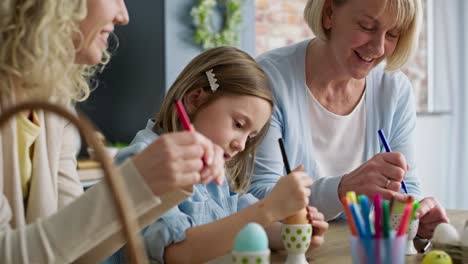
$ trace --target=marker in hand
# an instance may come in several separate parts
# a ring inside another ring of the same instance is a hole
[[[386,139],[384,132],[380,129],[379,128],[378,133],[382,143],[383,144],[386,151],[387,152],[392,152],[392,151]],[[408,193],[408,191],[405,183],[403,179],[401,183],[403,190],[404,190],[407,195]]]
[[[181,101],[182,100],[176,100],[176,102],[175,102],[179,118],[180,122],[181,120],[182,125],[186,131],[193,131],[193,129],[190,123],[190,120]]]
[[[282,156],[284,165],[286,170],[286,173],[289,174],[291,173],[291,167],[290,167],[288,159],[286,153],[284,143],[282,139],[283,138],[279,138],[278,140]]]
[[[289,217],[284,220],[285,225],[286,224],[305,224],[307,223],[312,224],[312,222],[308,219],[307,215],[309,214],[306,208],[305,208],[299,212],[295,215]],[[284,144],[282,138],[279,138],[278,141],[280,148],[283,160],[284,165],[286,170],[286,173],[289,174],[291,173],[291,169],[287,156]]]
[[[190,120],[186,111],[181,101],[182,100],[176,100],[175,102],[178,115],[180,122],[181,122],[184,129],[184,130],[189,131],[193,131],[193,127],[191,125]],[[203,168],[205,168],[207,165],[206,161],[204,157],[202,157],[203,164]],[[218,180],[217,182],[215,182],[219,185],[220,183],[218,184]]]

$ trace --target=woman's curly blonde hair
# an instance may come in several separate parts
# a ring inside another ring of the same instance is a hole
[[[65,103],[83,101],[89,96],[90,89],[87,79],[103,66],[86,66],[74,64],[77,50],[85,44],[79,29],[79,22],[85,18],[87,13],[87,0],[1,0],[0,5],[0,98],[7,96],[12,96],[14,87],[21,88],[22,93],[35,98],[55,99]],[[103,55],[103,63],[107,62],[109,57],[107,53]],[[79,43],[78,48],[75,43]]]

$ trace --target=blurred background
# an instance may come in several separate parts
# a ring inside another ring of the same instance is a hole
[[[468,142],[465,138],[468,134],[468,50],[468,33],[464,27],[468,22],[468,0],[424,0],[424,26],[420,39],[420,46],[415,57],[404,70],[411,80],[415,90],[418,119],[416,131],[417,157],[417,174],[421,177],[424,195],[436,197],[445,207],[453,209],[468,209]],[[110,143],[129,143],[137,131],[145,126],[147,119],[153,117],[158,110],[165,92],[185,65],[204,49],[194,41],[195,26],[190,12],[199,0],[140,0],[126,2],[130,15],[130,25],[117,29],[118,43],[114,41],[113,59],[104,72],[96,80],[96,89],[88,101],[77,106],[87,114],[103,132]],[[314,37],[301,16],[307,0],[245,0],[241,5],[242,21],[238,31],[239,41],[237,46],[255,57],[263,52]],[[225,12],[220,4],[215,7],[214,31],[222,30]]]

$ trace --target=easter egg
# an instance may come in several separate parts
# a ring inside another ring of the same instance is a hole
[[[269,250],[268,245],[268,238],[266,233],[263,227],[256,223],[249,223],[240,230],[235,239],[234,246],[234,251],[239,252],[261,252]]]
[[[422,264],[452,264],[452,260],[450,256],[445,252],[440,250],[432,250],[425,256],[422,262]]]
[[[292,216],[288,217],[283,221],[285,225],[286,224],[309,224],[309,222],[307,218],[307,212],[305,208],[298,213]]]
[[[433,235],[433,241],[437,243],[446,244],[455,244],[459,242],[460,238],[458,233],[456,229],[451,225],[447,223],[442,223],[438,225],[437,226]]]

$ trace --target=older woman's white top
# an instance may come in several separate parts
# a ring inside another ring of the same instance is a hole
[[[319,168],[320,151],[318,151],[314,141],[315,132],[310,111],[310,105],[305,75],[305,62],[307,46],[311,40],[307,40],[296,44],[270,51],[256,59],[269,78],[275,99],[275,106],[269,131],[258,148],[250,192],[258,198],[263,198],[274,186],[279,178],[285,174],[281,153],[278,144],[278,138],[283,137],[287,154],[292,167],[303,164],[307,173],[314,179],[310,201],[311,205],[316,207],[325,215],[326,219],[334,218],[342,212],[342,207],[337,191],[338,186],[344,173],[320,175]],[[415,103],[411,84],[406,76],[401,72],[385,72],[382,64],[371,70],[365,81],[366,85],[365,99],[362,103],[365,113],[365,132],[359,132],[364,138],[364,156],[362,160],[368,160],[378,153],[384,151],[376,131],[382,129],[387,137],[392,150],[404,154],[410,168],[405,178],[409,193],[417,199],[421,198],[420,187],[420,182],[415,173],[414,132],[416,121]],[[353,151],[348,151],[349,159],[359,159]],[[328,164],[344,161],[345,157],[336,160],[332,157]],[[357,122],[353,128],[359,130],[363,122]],[[350,161],[348,166],[353,167],[356,161]],[[358,144],[357,155],[361,155]]]

